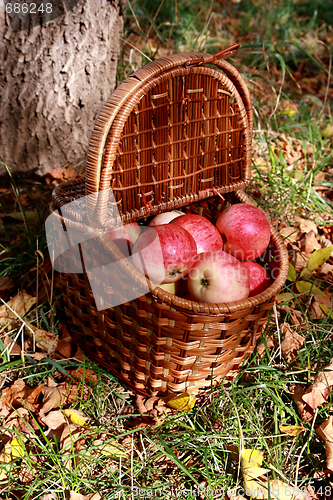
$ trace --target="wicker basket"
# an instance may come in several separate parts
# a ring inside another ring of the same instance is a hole
[[[169,293],[151,283],[132,266],[110,239],[106,230],[120,223],[115,218],[114,206],[118,208],[122,223],[144,220],[151,215],[182,207],[184,211],[202,214],[214,222],[226,203],[251,202],[242,190],[250,182],[252,127],[252,109],[248,90],[237,69],[220,58],[231,53],[239,47],[234,46],[214,55],[199,53],[175,54],[150,63],[132,75],[115,90],[97,119],[89,148],[85,179],[61,184],[53,193],[52,213],[56,235],[70,230],[71,242],[85,240],[85,258],[83,268],[81,253],[66,252],[61,237],[57,241],[63,264],[73,271],[73,260],[77,259],[77,272],[62,272],[60,280],[68,323],[78,343],[91,358],[100,363],[138,393],[149,395],[184,391],[193,392],[210,385],[213,378],[225,375],[240,364],[253,350],[278,293],[285,282],[288,266],[287,253],[281,238],[272,227],[270,248],[265,254],[266,267],[274,271],[274,283],[260,295],[232,303],[209,304],[196,302]],[[97,309],[88,274],[97,264],[100,272],[97,282],[106,297],[102,308]],[[138,290],[147,291],[147,280],[149,292],[129,301],[134,282]],[[109,261],[119,261],[116,288],[114,272],[108,266]],[[113,307],[114,296],[120,297],[123,303]],[[110,187],[115,199],[110,203]]]

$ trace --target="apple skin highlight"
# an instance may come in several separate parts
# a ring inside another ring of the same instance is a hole
[[[220,303],[237,301],[248,297],[250,290],[250,282],[247,269],[243,266],[241,262],[231,255],[221,250],[217,251],[206,252],[198,255],[195,264],[190,270],[187,277],[187,284],[191,299],[199,302],[212,303]]]
[[[220,214],[216,223],[216,227],[226,240],[225,247],[226,252],[243,261],[253,260],[262,255],[269,245],[271,235],[269,222],[266,216],[261,210],[254,206],[247,204],[236,204],[229,207]]]
[[[217,229],[209,220],[202,216],[194,214],[187,214],[176,218],[171,221],[170,224],[182,227],[190,233],[196,242],[198,254],[210,251],[221,250],[223,245],[222,237]]]
[[[166,224],[153,227],[150,227],[142,233],[135,243],[132,252],[133,264],[141,273],[146,275],[150,280],[157,284],[174,282],[186,275],[194,263],[197,255],[197,248],[193,237],[182,227]]]

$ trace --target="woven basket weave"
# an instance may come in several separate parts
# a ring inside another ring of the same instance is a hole
[[[105,105],[96,122],[89,148],[85,179],[62,184],[54,190],[52,207],[55,223],[55,234],[70,230],[72,240],[82,241],[82,234],[89,235],[83,272],[62,273],[60,279],[68,323],[78,343],[90,357],[104,366],[138,393],[149,395],[182,391],[195,392],[211,383],[212,378],[224,375],[241,364],[253,350],[278,293],[285,282],[288,266],[287,252],[280,237],[271,227],[271,243],[264,257],[267,268],[274,272],[274,283],[260,295],[232,303],[209,304],[196,302],[169,293],[148,281],[150,292],[128,301],[129,287],[147,288],[147,279],[125,260],[123,255],[110,238],[106,230],[120,223],[115,217],[114,206],[118,209],[122,222],[142,221],[155,214],[183,207],[184,212],[202,214],[214,223],[226,204],[237,202],[252,203],[242,190],[249,184],[251,167],[252,111],[248,89],[237,70],[221,58],[239,48],[234,46],[214,55],[199,53],[175,54],[150,63],[136,72],[118,87]],[[102,270],[99,285],[105,296],[103,310],[97,308],[88,277],[97,262]],[[118,261],[117,284],[107,265],[111,260]],[[74,256],[63,250],[62,260],[72,270]],[[114,307],[112,299],[116,295],[124,302]],[[110,204],[110,187],[115,200]],[[77,208],[72,209],[74,200],[78,201]],[[59,248],[63,242],[59,236]]]

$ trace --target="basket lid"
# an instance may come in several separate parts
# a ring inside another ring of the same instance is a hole
[[[96,228],[114,227],[114,204],[124,222],[169,210],[225,192],[242,189],[250,182],[252,127],[252,108],[248,90],[238,71],[230,64],[220,59],[238,49],[237,44],[214,55],[199,53],[176,54],[151,62],[133,74],[115,90],[101,112],[95,124],[88,152],[85,182],[85,192],[87,200],[87,214],[90,225]]]

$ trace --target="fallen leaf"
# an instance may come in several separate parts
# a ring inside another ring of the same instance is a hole
[[[116,441],[109,442],[105,442],[101,440],[95,440],[93,444],[94,448],[94,455],[96,456],[104,455],[102,456],[116,458],[125,457],[130,451]]]
[[[36,475],[35,471],[31,468],[27,466],[24,465],[20,467],[19,478],[21,484],[28,485],[34,481],[36,476]]]
[[[314,411],[317,407],[324,403],[327,403],[327,399],[329,395],[330,391],[330,387],[333,386],[333,358],[328,365],[323,368],[323,370],[318,373],[312,385],[308,389],[302,397],[303,401]]]
[[[261,467],[263,459],[262,452],[254,449],[244,449],[241,453],[241,469],[243,477],[243,485],[246,496],[259,500],[274,499],[282,500],[299,499],[299,500],[304,498],[302,492],[293,486],[290,485],[281,480],[268,480],[260,477],[270,471],[270,469],[264,469]]]
[[[20,407],[12,412],[6,420],[3,426],[4,426],[3,435],[12,436],[12,430],[14,429],[20,433],[25,435],[26,437],[33,438],[36,436],[35,431],[39,429],[38,424],[34,418],[32,418],[31,414],[28,409],[24,407]]]
[[[300,386],[295,386],[290,388],[293,400],[296,405],[302,421],[305,422],[309,420],[313,417],[314,413],[309,405],[303,401],[303,395],[305,394],[305,390]]]
[[[6,216],[19,221],[31,222],[32,223],[38,220],[38,215],[37,211],[24,211],[24,213],[22,212],[15,212],[7,214],[5,214]]]
[[[278,295],[277,298],[279,303],[292,300],[295,298],[294,294],[293,294],[289,292],[285,292]]]
[[[321,133],[324,138],[331,138],[333,135],[333,126],[329,123],[326,127]]]
[[[330,318],[332,317],[332,307],[330,307],[330,308],[320,303],[319,305],[320,307],[326,315]]]
[[[308,233],[312,231],[316,234],[318,233],[318,229],[316,224],[314,221],[296,216],[295,219],[295,223],[301,232],[302,233]]]
[[[27,292],[23,291],[18,293],[15,297],[8,301],[7,304],[3,304],[0,308],[0,323],[12,318],[16,318],[15,314],[10,311],[9,307],[15,311],[20,317],[24,317],[31,308],[36,302],[36,297],[31,296]]]
[[[281,351],[284,357],[288,363],[297,357],[298,351],[302,346],[304,344],[305,338],[300,335],[295,331],[285,322],[281,327],[281,331],[284,337],[284,338],[281,344]]]
[[[299,293],[310,292],[314,295],[321,295],[325,296],[325,293],[322,291],[312,283],[304,281],[299,281],[296,283],[296,287]]]
[[[47,330],[37,329],[34,333],[36,346],[43,351],[49,354],[52,353],[57,350],[59,343],[59,338],[54,333],[46,331]],[[32,336],[31,330],[30,332],[31,336]]]
[[[9,443],[11,447],[11,454],[13,459],[20,458],[24,456],[25,452],[24,448],[21,441],[17,438],[15,438]]]
[[[172,396],[170,400],[168,396],[168,398],[164,398],[168,406],[174,409],[181,411],[188,411],[192,410],[195,404],[196,400],[196,396],[192,394],[187,393],[186,391],[175,396]]]
[[[64,412],[69,418],[70,422],[77,425],[81,427],[87,427],[87,423],[86,422],[88,419],[88,417],[85,417],[83,413],[77,410],[71,409],[65,409]]]
[[[11,356],[11,355],[15,356],[16,355],[21,355],[21,347],[16,343],[14,339],[12,339],[7,335],[9,334],[5,334],[4,339],[3,337],[3,342],[5,346],[6,347],[5,352]]]
[[[70,491],[69,494],[69,500],[100,500],[101,498],[101,496],[97,493],[95,494],[93,493],[86,496],[84,496],[79,493],[73,492],[75,491]]]
[[[66,389],[62,387],[48,387],[44,386],[42,390],[43,395],[44,395],[42,408],[40,410],[40,416],[44,416],[44,414],[55,408],[60,407],[63,403],[65,399],[66,393]]]
[[[304,432],[305,428],[303,426],[293,425],[287,425],[285,426],[281,424],[281,421],[279,424],[279,428],[281,432],[281,433],[286,434],[290,436],[294,437],[303,432]]]
[[[331,246],[323,248],[319,250],[315,250],[311,255],[307,265],[305,269],[302,270],[301,275],[302,276],[311,274],[315,271],[319,270],[323,265],[329,258],[331,255],[333,249],[333,245],[331,245]]]
[[[320,302],[313,302],[310,307],[310,316],[311,320],[315,321],[318,320],[322,320],[326,319],[326,317],[325,313],[322,308],[322,306],[318,303]]]
[[[333,428],[332,415],[327,420],[320,425],[316,430],[316,433],[325,441],[326,457],[326,466],[329,471],[333,474]]]
[[[0,278],[0,298],[5,299],[6,295],[6,293],[10,290],[15,286],[13,281],[10,278],[6,277],[2,277],[4,278]]]
[[[62,433],[61,433],[59,446],[61,451],[63,462],[65,467],[70,470],[72,466],[72,460],[76,458],[76,454],[78,447],[82,450],[82,439],[81,437],[83,430],[82,428],[77,426],[74,424],[70,424],[65,426],[64,427]],[[75,462],[73,465],[77,465]]]
[[[294,267],[290,262],[289,264],[287,278],[287,280],[292,281],[292,282],[296,280],[297,276],[296,271]]]
[[[25,454],[25,449],[22,443],[22,441],[15,437],[12,440],[7,442],[2,450],[0,454],[0,462],[7,464],[18,458],[22,458]]]
[[[41,421],[48,427],[53,430],[59,429],[62,425],[66,424],[66,420],[63,414],[60,410],[53,410],[48,413],[48,415],[41,417]]]
[[[276,347],[276,343],[275,339],[273,335],[270,335],[265,338],[266,344],[263,342],[261,342],[257,345],[256,350],[260,358],[266,353],[266,346],[267,348],[269,352],[272,348]]]
[[[285,240],[285,242],[294,243],[296,243],[299,239],[299,232],[297,228],[291,226],[289,227],[285,227],[280,230],[280,234]]]
[[[41,391],[42,386],[38,386],[34,388],[28,386],[21,380],[16,380],[11,386],[4,389],[1,396],[0,401],[0,415],[7,416],[10,412],[6,414],[6,410],[9,409],[12,411],[12,407],[17,408],[26,405],[29,409],[29,404],[33,405],[36,401]],[[4,410],[4,413],[1,411]]]
[[[333,265],[326,262],[324,264],[320,270],[320,273],[325,274],[332,274],[333,276]]]
[[[156,396],[149,398],[145,403],[145,407],[148,413],[150,411],[154,408],[155,403],[159,401],[163,401],[164,404],[164,401],[160,398],[157,396]]]
[[[78,177],[78,175],[71,165],[69,167],[65,169],[60,167],[58,167],[54,169],[49,172],[44,176],[46,184],[51,184],[55,186],[59,185],[60,184],[65,180],[67,180],[74,179]]]
[[[306,253],[312,254],[314,250],[321,249],[321,246],[317,239],[315,235],[315,232],[311,230],[311,231],[306,234],[305,239],[305,248],[304,248]]]
[[[313,303],[311,305],[311,315],[312,319],[316,320],[321,319],[326,319],[327,315],[330,319],[331,315],[332,309],[332,302],[330,298],[325,294],[321,295],[314,295],[313,299],[314,299]]]
[[[295,258],[294,266],[296,271],[300,271],[305,268],[308,264],[309,260],[309,256],[303,253],[298,252],[296,255],[296,260]]]
[[[136,395],[136,400],[135,402],[140,414],[143,415],[147,414],[148,413],[147,409],[144,404],[142,396],[138,395]]]

